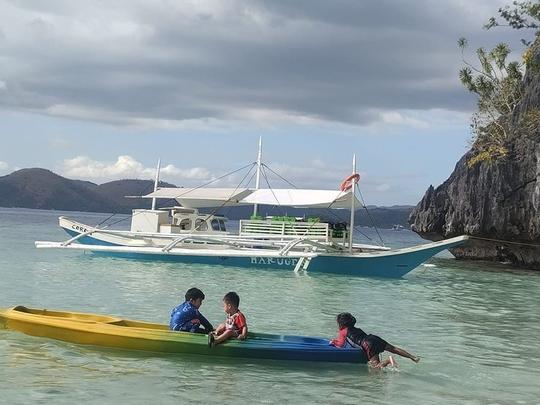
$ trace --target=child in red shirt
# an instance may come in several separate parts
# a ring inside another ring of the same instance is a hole
[[[240,298],[236,292],[229,292],[223,297],[224,310],[227,315],[225,323],[220,324],[214,332],[209,334],[209,346],[212,347],[217,344],[221,343],[231,338],[235,338],[241,340],[245,340],[248,332],[245,316],[240,312],[239,307]]]
[[[381,362],[379,354],[386,351],[408,358],[418,364],[420,357],[411,354],[404,350],[387,342],[378,336],[370,334],[366,334],[362,329],[355,327],[356,321],[355,317],[348,313],[341,313],[337,315],[337,321],[339,333],[338,338],[330,341],[329,344],[337,347],[349,347],[362,348],[368,360],[369,365],[378,368],[383,368],[390,364],[393,366],[396,364],[392,356]]]

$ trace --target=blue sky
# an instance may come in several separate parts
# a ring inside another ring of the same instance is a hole
[[[0,176],[25,167],[44,167],[64,176],[100,183],[119,178],[151,178],[157,159],[162,158],[162,179],[183,186],[197,185],[256,160],[258,137],[263,137],[263,159],[270,167],[299,187],[334,189],[351,170],[352,153],[357,154],[357,168],[362,176],[360,186],[367,204],[385,205],[416,204],[430,184],[437,186],[445,180],[468,147],[470,114],[474,111],[474,98],[461,87],[456,75],[463,62],[456,44],[459,37],[468,37],[472,50],[506,40],[519,51],[518,34],[504,29],[485,31],[482,26],[504,1],[487,0],[471,3],[459,0],[403,2],[381,1],[190,1],[119,1],[105,8],[98,1],[74,2],[61,0],[17,2],[0,0]],[[271,179],[272,185],[281,186],[277,179]],[[232,186],[240,177],[227,180]]]

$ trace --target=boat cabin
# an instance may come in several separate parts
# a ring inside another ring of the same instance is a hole
[[[213,234],[221,234],[228,233],[225,224],[227,219],[223,216],[203,214],[199,213],[198,209],[175,206],[168,209],[149,210],[145,209],[135,209],[132,216],[131,227],[131,232],[144,232],[168,234],[196,233]]]

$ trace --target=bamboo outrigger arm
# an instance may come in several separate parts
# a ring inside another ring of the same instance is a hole
[[[98,230],[98,228],[93,228],[91,229],[86,231],[68,240],[62,243],[62,246],[67,246],[78,240],[83,237],[91,234]]]
[[[221,239],[217,238],[201,237],[189,235],[183,237],[177,238],[170,242],[169,244],[162,248],[162,252],[168,252],[180,243],[186,241],[186,240],[202,242],[207,242],[216,243],[224,245],[231,246],[236,248],[240,247],[238,243],[231,242]]]
[[[307,238],[300,238],[291,241],[284,246],[279,252],[279,256],[284,256],[288,255],[291,250],[296,246],[302,243],[309,245],[315,248],[319,248],[325,251],[333,252],[337,252],[343,250],[334,246],[323,244]]]

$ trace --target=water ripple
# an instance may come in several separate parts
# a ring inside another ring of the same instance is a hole
[[[0,211],[0,226],[11,232],[0,232],[1,306],[23,305],[103,313],[167,323],[170,309],[181,301],[186,288],[194,286],[202,287],[207,297],[201,309],[214,324],[224,319],[220,299],[229,290],[237,291],[252,330],[301,334],[332,337],[336,334],[335,315],[343,310],[353,312],[362,328],[421,356],[419,365],[399,358],[400,371],[380,371],[361,366],[249,361],[238,359],[211,359],[187,356],[152,356],[138,353],[81,346],[0,330],[0,372],[2,400],[12,404],[35,402],[66,404],[78,403],[99,404],[115,402],[141,404],[156,402],[162,404],[195,403],[213,401],[227,403],[245,401],[246,389],[257,403],[364,403],[431,404],[539,403],[537,372],[540,367],[540,279],[539,274],[477,263],[469,264],[442,258],[432,259],[433,267],[423,267],[403,280],[370,279],[319,274],[295,274],[285,271],[270,271],[121,260],[74,252],[34,250],[32,240],[60,240],[64,237],[56,226],[57,213],[9,210]],[[414,235],[403,230],[393,244],[398,245],[417,243]],[[85,222],[98,223],[101,217],[86,214]],[[383,234],[390,241],[393,233]]]

